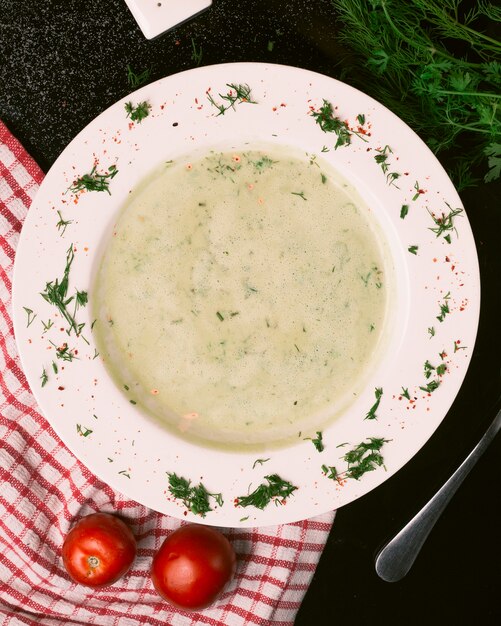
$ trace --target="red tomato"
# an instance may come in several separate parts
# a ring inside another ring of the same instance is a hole
[[[134,560],[136,553],[136,541],[132,532],[124,522],[113,515],[106,513],[94,513],[80,519],[72,528],[64,540],[62,551],[63,563],[68,573],[75,582],[94,587],[109,585],[115,582],[129,570]]]
[[[153,559],[151,574],[153,583],[158,593],[171,604],[181,609],[196,610],[205,608],[214,602],[234,575],[236,567],[236,556],[232,546],[225,536],[213,528],[196,524],[189,524],[179,528],[167,537]]]

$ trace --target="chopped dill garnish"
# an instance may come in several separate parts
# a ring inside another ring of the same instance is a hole
[[[43,387],[47,384],[48,380],[48,376],[46,371],[44,367],[43,369],[41,377],[40,375],[41,383],[41,387]]]
[[[338,472],[336,467],[324,465],[321,466],[322,472],[330,479],[340,481],[347,478],[352,478],[358,480],[366,473],[370,471],[374,471],[377,467],[384,466],[384,459],[380,452],[383,445],[389,441],[382,438],[371,437],[367,440],[362,442],[345,454],[342,458],[348,465],[347,469],[343,472]]]
[[[411,399],[408,388],[406,388],[402,387],[402,390],[401,395],[408,400],[410,400]]]
[[[79,424],[76,425],[77,433],[79,434],[83,437],[87,437],[94,431],[84,426],[83,427]]]
[[[337,141],[335,145],[335,149],[341,146],[347,146],[351,144],[351,138],[352,132],[349,128],[347,123],[334,115],[333,105],[325,99],[323,99],[323,103],[318,111],[311,110],[311,114],[323,132],[334,132],[337,137]]]
[[[446,372],[447,368],[446,364],[444,362],[436,367],[436,371],[437,375],[441,376]]]
[[[59,373],[58,372],[58,367],[56,362],[52,361],[52,367],[55,374]]]
[[[376,412],[379,406],[383,393],[383,389],[381,388],[375,388],[375,395],[376,401],[367,413],[365,418],[363,419],[377,419],[377,417]]]
[[[51,341],[50,342],[56,349],[56,357],[61,360],[70,362],[77,358],[75,355],[73,350],[69,348],[67,343],[64,343],[59,347]]]
[[[423,190],[421,189],[418,181],[416,181],[414,185],[414,188],[416,192],[412,198],[412,201],[416,201],[420,196],[423,192]]]
[[[143,101],[136,105],[134,105],[130,102],[125,103],[124,107],[128,117],[134,122],[141,123],[149,114],[151,106],[147,101]]]
[[[352,478],[359,480],[364,473],[375,470],[378,466],[383,466],[384,461],[380,451],[383,445],[389,441],[383,438],[370,437],[368,441],[362,442],[350,451],[345,454],[343,458],[348,464],[348,468],[344,474],[348,478]]]
[[[66,263],[62,279],[56,279],[47,283],[45,289],[40,295],[50,304],[56,307],[69,325],[67,332],[70,335],[72,330],[79,337],[84,324],[77,324],[75,317],[78,308],[87,304],[88,299],[87,292],[77,290],[75,295],[68,297],[69,279],[70,270],[74,259],[73,245],[71,245],[67,251],[66,259]],[[71,312],[68,307],[74,301],[74,308]],[[45,330],[49,329],[46,326]]]
[[[60,236],[63,236],[68,225],[72,224],[72,220],[64,220],[62,216],[61,211],[57,211],[59,217],[59,221],[55,224],[60,234]]]
[[[54,325],[54,322],[50,319],[49,318],[47,322],[43,322],[42,320],[43,331],[43,335],[44,334]]]
[[[376,148],[377,155],[374,156],[374,159],[378,165],[380,165],[381,168],[384,174],[388,173],[389,165],[387,162],[388,156],[392,153],[392,149],[387,145],[383,148]]]
[[[407,205],[402,205],[400,212],[400,218],[403,219],[408,215],[409,210],[409,206]]]
[[[431,376],[433,371],[436,369],[427,359],[424,364],[424,372],[425,378],[429,379]]]
[[[325,448],[324,444],[323,443],[323,434],[321,431],[317,431],[316,434],[316,438],[313,438],[309,437],[304,439],[307,440],[311,440],[317,451],[322,452]]]
[[[390,165],[388,162],[388,158],[393,152],[389,145],[385,145],[384,148],[376,148],[377,155],[374,156],[374,159],[381,168],[383,172],[386,176],[387,183],[390,185],[394,184],[394,181],[400,177],[400,174],[396,172],[389,172]]]
[[[219,92],[219,97],[228,104],[218,104],[208,90],[207,93],[207,97],[209,101],[219,112],[217,115],[224,115],[227,110],[231,108],[236,110],[235,104],[243,103],[256,104],[251,95],[251,88],[246,84],[239,84],[227,83],[226,86],[230,89],[225,96]]]
[[[285,504],[286,499],[298,488],[289,482],[284,480],[276,474],[272,474],[264,477],[268,484],[264,483],[260,485],[251,493],[245,496],[236,497],[235,504],[242,507],[253,506],[262,510],[273,500],[276,504]]]
[[[34,315],[33,310],[29,309],[31,308],[23,307],[23,308],[27,314],[27,326],[25,327],[29,327],[37,316],[36,312]]]
[[[434,327],[429,327],[428,329],[428,333],[430,336],[430,340],[434,335],[435,337],[435,332],[436,332]]]
[[[417,255],[417,250],[418,252],[419,246],[417,245],[412,245],[408,247],[408,252],[410,252],[412,254]]]
[[[449,298],[450,300],[450,292],[448,292],[444,297],[444,301],[440,306],[440,314],[435,318],[437,319],[441,322],[443,322],[446,316],[450,313],[450,309],[448,303]]]
[[[201,482],[196,486],[191,486],[191,481],[183,477],[179,477],[176,473],[172,473],[168,472],[169,490],[173,497],[182,501],[186,508],[195,514],[205,518],[206,513],[213,510],[210,506],[209,498],[212,497],[220,507],[224,504],[223,498],[221,493],[213,494],[209,493]]]
[[[109,181],[114,178],[118,172],[116,165],[110,165],[108,169],[105,173],[101,173],[97,172],[97,165],[95,164],[89,174],[85,174],[74,181],[67,191],[71,191],[73,193],[77,193],[84,190],[91,191],[99,191],[97,192],[105,191],[111,195],[109,188]]]
[[[451,241],[451,232],[457,232],[454,222],[455,217],[460,214],[464,210],[461,208],[452,209],[447,203],[450,211],[446,216],[443,212],[440,217],[435,216],[432,212],[429,211],[430,215],[435,223],[435,227],[431,227],[428,229],[435,233],[437,238],[445,233],[444,238],[450,245]]]
[[[256,465],[259,464],[261,465],[270,460],[270,458],[265,458],[267,459],[256,459],[252,467],[252,469],[255,469]]]
[[[306,201],[307,199],[304,194],[304,192],[291,192],[292,195],[295,195],[300,197],[304,200]]]
[[[329,479],[336,480],[338,479],[338,474],[337,469],[333,466],[328,466],[324,464],[321,467],[322,471]]]
[[[440,384],[440,380],[436,379],[435,379],[431,381],[425,386],[420,386],[420,389],[428,393],[432,393],[434,391],[438,388]]]

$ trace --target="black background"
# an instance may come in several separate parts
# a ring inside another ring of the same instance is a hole
[[[402,470],[369,494],[340,510],[312,583],[297,617],[296,626],[343,624],[386,625],[414,624],[501,625],[501,517],[499,513],[501,476],[501,440],[496,440],[476,466],[437,524],[409,575],[398,584],[381,582],[374,570],[374,556],[383,543],[405,523],[448,477],[475,444],[499,408],[501,353],[500,317],[499,313],[501,209],[500,184],[489,184],[461,193],[475,236],[480,262],[482,285],[481,318],[477,342],[466,380],[450,411],[432,438]],[[127,81],[127,64],[137,72],[150,68],[152,81],[197,65],[192,56],[192,40],[202,52],[201,65],[238,61],[267,61],[306,68],[350,82],[350,76],[343,72],[344,51],[337,38],[338,27],[334,10],[328,0],[248,0],[243,2],[216,0],[209,11],[150,42],[144,38],[123,0],[66,0],[18,1],[0,0],[0,117],[46,172],[71,139],[95,116],[131,91]]]

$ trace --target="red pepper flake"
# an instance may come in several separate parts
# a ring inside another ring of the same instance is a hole
[[[272,109],[274,112],[277,111],[277,107],[275,106],[273,107],[272,108]]]
[[[285,103],[281,103],[280,105],[281,107],[285,107],[288,105]]]
[[[66,388],[64,386],[60,386],[59,385],[58,390],[62,391]]]

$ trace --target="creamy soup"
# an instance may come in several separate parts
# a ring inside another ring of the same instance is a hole
[[[344,410],[356,396],[377,359],[385,324],[392,276],[385,245],[373,217],[350,185],[318,157],[274,149],[206,153],[203,157],[183,158],[170,163],[137,190],[120,214],[102,261],[94,288],[95,332],[100,353],[115,380],[130,400],[183,436],[227,446],[267,445],[309,435]]]

